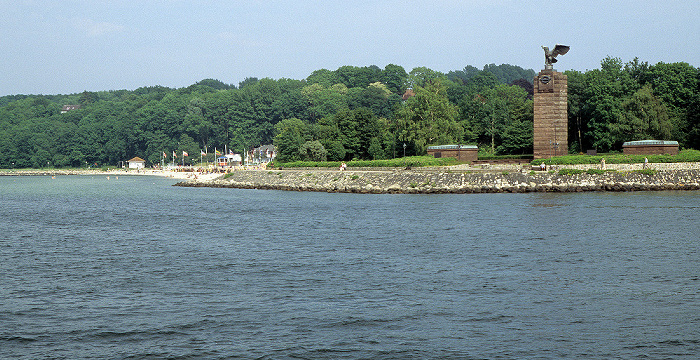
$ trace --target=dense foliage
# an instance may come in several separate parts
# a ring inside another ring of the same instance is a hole
[[[479,144],[481,155],[532,154],[532,82],[535,72],[511,65],[487,65],[481,70],[471,66],[445,74],[423,67],[406,72],[401,66],[389,64],[385,68],[344,66],[333,71],[320,68],[303,80],[247,78],[235,87],[210,78],[185,88],[174,89],[158,86],[127,90],[88,92],[66,95],[15,95],[0,97],[0,167],[70,167],[117,165],[135,156],[143,157],[149,165],[173,161],[173,153],[181,163],[183,150],[191,155],[184,159],[185,165],[199,160],[200,151],[206,151],[211,162],[215,151],[226,148],[240,153],[259,145],[275,143],[279,161],[339,161],[385,159],[426,154],[426,146],[441,144]],[[619,59],[606,58],[600,69],[584,72],[567,72],[569,80],[570,147],[573,152],[593,148],[602,151],[619,150],[623,141],[651,138],[678,140],[683,148],[700,148],[700,127],[699,70],[685,63],[648,65],[637,60],[623,65]],[[61,106],[79,103],[79,109],[61,113]]]
[[[569,102],[569,130],[570,148],[574,153],[591,149],[606,152],[621,149],[623,142],[649,139],[678,141],[682,148],[700,148],[700,70],[686,63],[675,63],[671,64],[659,63],[653,66],[635,59],[624,65],[620,59],[608,57],[602,61],[601,68],[583,73],[574,71],[565,72],[568,76]]]

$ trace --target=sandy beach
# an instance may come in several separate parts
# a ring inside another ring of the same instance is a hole
[[[213,180],[223,175],[222,173],[187,172],[183,171],[156,170],[150,169],[120,169],[98,170],[59,169],[20,169],[16,170],[4,169],[0,171],[0,176],[55,176],[78,175],[92,175],[115,176],[157,176],[185,180],[199,180],[204,181]]]

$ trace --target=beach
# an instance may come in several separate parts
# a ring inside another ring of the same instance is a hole
[[[91,169],[82,170],[74,169],[21,169],[15,170],[5,169],[0,171],[0,176],[57,176],[80,175],[90,175],[117,176],[156,176],[163,177],[186,180],[212,180],[220,177],[223,173],[194,172],[192,171],[177,171],[165,170],[143,169],[113,169],[103,170],[99,169],[95,170]]]

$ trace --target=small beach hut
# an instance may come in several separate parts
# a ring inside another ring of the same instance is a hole
[[[141,169],[145,168],[145,160],[142,159],[138,157],[131,158],[133,159],[128,160],[128,168],[131,169]]]
[[[229,166],[240,166],[241,164],[241,155],[239,154],[230,153],[230,154],[225,155],[217,158],[217,165],[222,167]]]

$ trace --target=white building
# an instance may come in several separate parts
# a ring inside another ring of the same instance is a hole
[[[145,160],[142,159],[138,157],[131,158],[133,159],[128,160],[128,168],[133,169],[141,169],[145,168]]]

